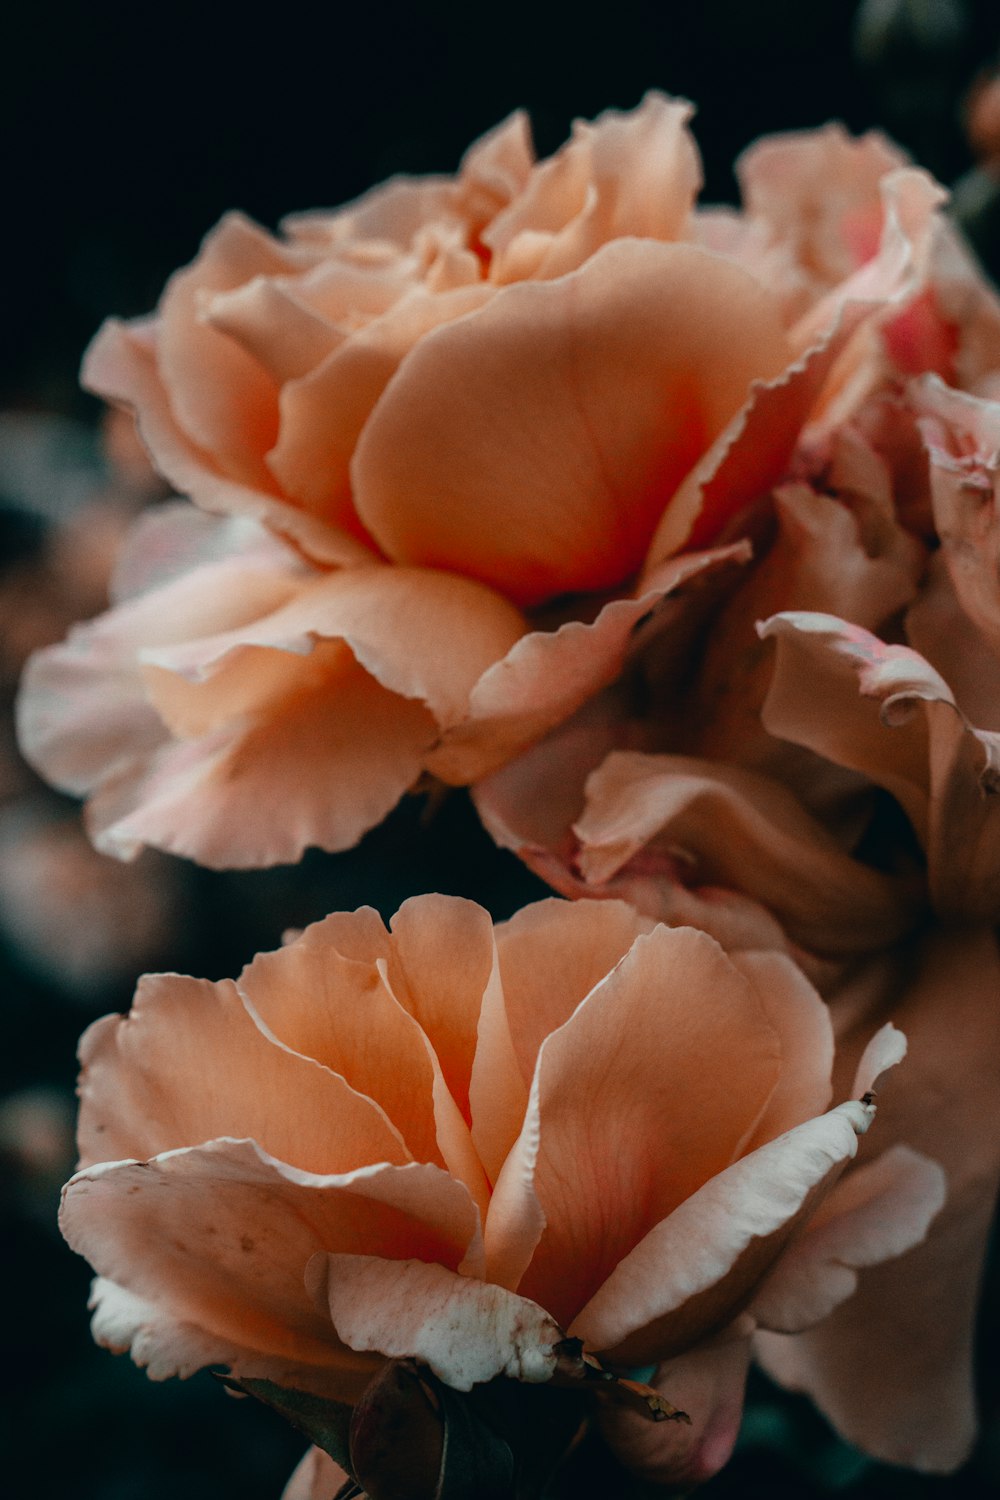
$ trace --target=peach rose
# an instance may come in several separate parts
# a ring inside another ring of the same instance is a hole
[[[91,822],[101,847],[126,856],[146,842],[216,865],[294,861],[308,843],[336,850],[352,843],[426,772],[457,786],[481,779],[569,716],[622,673],[635,629],[657,608],[669,613],[692,592],[706,599],[746,552],[721,542],[752,529],[752,512],[790,467],[804,430],[821,433],[900,370],[937,368],[975,378],[994,330],[988,296],[961,261],[939,212],[940,190],[885,143],[826,131],[756,147],[745,161],[746,213],[694,210],[699,171],[684,105],[651,94],[632,114],[606,113],[547,162],[533,163],[520,116],[472,148],[456,178],[393,182],[338,213],[293,219],[281,239],[231,217],[172,281],[152,322],[106,326],[86,362],[92,387],[133,407],[156,464],[200,506],[231,514],[216,532],[181,517],[139,529],[125,570],[143,594],[39,659],[26,678],[20,727],[26,754],[45,776],[91,801]],[[820,232],[816,227],[816,178],[832,184]]]
[[[760,1340],[771,1369],[814,1395],[849,1439],[891,1460],[952,1468],[966,1456],[976,1428],[970,1363],[977,1293],[1000,1172],[1000,970],[995,932],[1000,913],[1000,591],[996,579],[1000,542],[1000,405],[926,376],[861,402],[852,420],[800,444],[793,480],[777,488],[761,522],[756,556],[709,608],[679,608],[636,644],[620,682],[475,791],[481,814],[494,835],[567,896],[626,898],[653,918],[698,925],[735,950],[769,948],[791,954],[826,997],[845,1056],[853,1056],[889,1017],[906,1030],[912,1051],[906,1082],[881,1123],[887,1137],[927,1150],[948,1170],[950,1200],[924,1245],[901,1262],[890,1299],[877,1272],[862,1275],[868,1335],[854,1322],[794,1346]],[[922,1333],[919,1360],[903,1354],[902,1325]],[[829,1372],[856,1366],[866,1378],[832,1388]],[[948,1096],[948,1130],[928,1126],[940,1097]]]
[[[65,1190],[61,1224],[69,1241],[96,1268],[94,1336],[165,1378],[221,1362],[236,1372],[353,1402],[386,1357],[413,1356],[459,1391],[502,1374],[533,1383],[550,1379],[566,1332],[615,1369],[662,1364],[657,1381],[672,1402],[689,1408],[693,1426],[647,1425],[612,1415],[608,1431],[627,1461],[658,1477],[704,1477],[725,1462],[737,1432],[751,1333],[756,1325],[789,1335],[827,1316],[853,1292],[859,1268],[897,1256],[921,1239],[943,1196],[940,1169],[901,1146],[839,1185],[874,1111],[861,1097],[906,1048],[891,1026],[878,1034],[861,1059],[846,1102],[830,1110],[833,1039],[827,1008],[786,957],[761,953],[729,956],[707,935],[655,925],[622,903],[539,902],[495,929],[483,909],[459,898],[420,896],[404,904],[387,932],[373,910],[329,916],[280,951],[258,956],[235,983],[150,975],[141,982],[130,1017],[98,1021],[81,1042],[80,1169]]]

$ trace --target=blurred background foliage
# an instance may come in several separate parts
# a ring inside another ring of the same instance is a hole
[[[989,269],[1000,267],[1000,97],[989,81],[1000,43],[996,0],[813,0],[794,9],[781,0],[615,0],[600,7],[516,0],[497,8],[434,0],[276,7],[269,15],[222,3],[41,0],[5,16],[0,85],[5,157],[4,322],[0,367],[0,931],[0,1241],[4,1278],[0,1485],[12,1497],[66,1494],[76,1500],[277,1500],[302,1441],[262,1407],[231,1399],[206,1375],[160,1387],[90,1344],[85,1309],[89,1272],[62,1244],[53,1224],[59,1184],[71,1169],[75,1039],[91,1018],[127,1006],[138,972],[163,966],[219,978],[326,910],[372,903],[388,916],[408,894],[437,889],[476,898],[500,919],[542,891],[513,859],[494,850],[459,793],[442,802],[413,799],[348,855],[310,855],[298,868],[217,876],[153,854],[123,868],[90,852],[73,805],[42,788],[16,756],[9,722],[15,681],[25,654],[101,608],[115,548],[130,515],[161,493],[124,424],[109,425],[75,383],[81,350],[106,314],[143,314],[222,212],[236,205],[272,228],[286,211],[343,202],[395,171],[452,171],[468,143],[518,105],[528,107],[541,154],[560,145],[574,116],[634,105],[650,86],[694,99],[709,200],[733,200],[735,155],[759,134],[842,119],[853,131],[881,125],[956,191],[956,208]],[[992,1276],[984,1299],[981,1371],[984,1435],[973,1461],[954,1478],[923,1478],[873,1464],[837,1441],[810,1407],[755,1379],[737,1458],[704,1492],[714,1500],[838,1495],[899,1500],[994,1497],[1000,1492],[1000,1277]],[[616,1477],[592,1472],[588,1489],[616,1496]]]

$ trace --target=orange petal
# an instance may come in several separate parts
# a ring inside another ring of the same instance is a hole
[[[219,1140],[143,1162],[106,1163],[76,1174],[65,1191],[60,1223],[68,1240],[107,1279],[130,1295],[131,1306],[114,1297],[117,1346],[130,1343],[136,1355],[151,1362],[154,1377],[185,1373],[203,1363],[230,1363],[238,1374],[261,1374],[282,1383],[355,1399],[374,1366],[343,1347],[307,1292],[304,1273],[311,1257],[327,1250],[424,1257],[453,1267],[477,1232],[476,1212],[463,1188],[433,1166],[394,1167],[382,1164],[335,1176],[300,1172],[266,1155],[251,1141]],[[110,1335],[110,1309],[102,1318],[104,1336]]]
[[[310,1172],[345,1172],[373,1161],[406,1162],[411,1156],[383,1110],[326,1067],[270,1039],[255,1021],[232,981],[209,982],[176,975],[154,975],[141,978],[129,1016],[108,1016],[89,1027],[81,1042],[79,1146],[83,1164],[133,1157],[141,1159],[224,1135],[251,1137],[274,1156]]]
[[[780,1072],[780,1043],[747,982],[710,938],[691,930],[658,928],[637,939],[621,963],[541,1046],[536,1069],[537,1122],[527,1115],[524,1132],[539,1132],[533,1183],[547,1226],[520,1287],[565,1323],[579,1311],[645,1234],[734,1158],[767,1102]]]
[[[787,363],[788,350],[770,299],[739,269],[689,246],[626,240],[604,247],[576,272],[556,282],[507,287],[482,309],[431,333],[407,356],[366,426],[355,456],[353,472],[357,513],[385,552],[397,561],[430,563],[482,578],[519,602],[532,603],[566,592],[614,587],[637,569],[661,512],[684,474],[744,400],[751,379],[773,377]]]

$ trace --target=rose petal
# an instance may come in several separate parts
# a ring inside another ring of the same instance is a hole
[[[141,978],[130,1015],[106,1017],[90,1026],[79,1045],[81,1062],[79,1144],[83,1164],[129,1157],[147,1157],[233,1132],[254,1138],[277,1157],[311,1172],[345,1172],[373,1161],[406,1162],[410,1155],[382,1108],[325,1067],[269,1039],[254,1020],[231,980],[212,982],[173,975],[154,975]],[[329,1120],[337,1119],[337,1131],[330,1131]]]
[[[597,252],[581,269],[558,281],[505,287],[488,306],[430,334],[405,358],[364,430],[352,466],[358,515],[386,553],[397,561],[455,568],[491,583],[517,602],[532,603],[561,593],[618,586],[637,568],[660,513],[683,475],[740,404],[753,377],[770,378],[786,365],[788,352],[768,298],[740,270],[693,247],[621,240]]]
[[[281,1496],[281,1500],[332,1500],[347,1481],[349,1476],[333,1459],[320,1448],[313,1446],[306,1453],[293,1472]]]
[[[587,803],[573,829],[580,843],[578,866],[588,885],[608,884],[634,859],[650,856],[649,845],[668,852],[685,870],[685,883],[736,889],[773,911],[793,940],[819,953],[853,952],[902,935],[912,922],[913,906],[900,884],[845,855],[834,839],[776,780],[704,760],[620,752],[610,755],[587,781]]]
[[[811,1211],[857,1150],[857,1136],[866,1130],[874,1109],[851,1101],[776,1138],[709,1179],[659,1223],[617,1265],[573,1321],[570,1331],[620,1363],[643,1364],[681,1351],[738,1313],[749,1291],[774,1262],[804,1211]]]
[[[880,1101],[877,1140],[881,1147],[899,1141],[941,1162],[947,1174],[948,1199],[923,1243],[889,1265],[861,1270],[856,1294],[814,1328],[795,1336],[760,1335],[759,1352],[767,1369],[786,1386],[807,1391],[846,1438],[882,1460],[945,1473],[964,1462],[975,1436],[972,1354],[979,1284],[1000,1173],[1000,1137],[993,1125],[1000,1110],[1000,1009],[1000,955],[990,930],[935,931],[884,977],[875,963],[832,1003],[852,1028],[842,1044],[846,1069],[860,1052],[875,1019],[889,1009],[909,1038],[905,1087],[888,1089]]]
[[[308,554],[323,562],[356,562],[370,559],[370,549],[348,534],[292,506],[275,494],[273,481],[268,478],[262,486],[227,475],[211,455],[196,445],[182,430],[172,412],[159,372],[152,324],[126,323],[108,319],[87,351],[81,377],[86,387],[109,400],[123,404],[136,413],[139,430],[157,468],[178,491],[189,495],[205,509],[248,518],[271,524],[278,533],[295,538]]]
[[[862,772],[898,799],[926,849],[930,888],[938,911],[970,919],[995,915],[1000,908],[1000,817],[994,793],[1000,781],[1000,735],[975,729],[964,719],[947,684],[924,659],[907,647],[885,644],[874,636],[831,615],[797,613],[777,616],[759,627],[762,636],[778,640],[773,683],[763,710],[764,725],[773,734],[809,748],[840,765]]]
[[[708,596],[749,560],[749,548],[740,544],[671,560],[648,580],[638,597],[607,602],[592,622],[572,619],[553,631],[534,631],[522,637],[506,655],[487,670],[471,691],[466,718],[448,728],[428,767],[442,779],[457,784],[480,779],[566,718],[619,676],[630,654],[636,649],[638,632],[648,620],[650,630],[667,630],[674,615],[682,614],[692,599]]]
[[[748,983],[711,939],[693,931],[658,928],[638,938],[616,969],[592,990],[563,1026],[548,1036],[538,1052],[533,1105],[526,1115],[521,1150],[538,1138],[532,1185],[547,1225],[518,1289],[545,1304],[564,1323],[577,1314],[643,1236],[709,1179],[727,1167],[755,1126],[780,1073],[780,1043]]]
[[[477,1234],[477,1214],[465,1190],[434,1166],[393,1167],[383,1164],[333,1176],[301,1172],[269,1156],[251,1141],[219,1140],[140,1162],[103,1163],[76,1174],[65,1191],[60,1223],[68,1240],[105,1277],[157,1311],[153,1326],[133,1315],[135,1331],[144,1333],[142,1352],[155,1357],[159,1376],[190,1371],[190,1362],[232,1362],[236,1373],[258,1373],[293,1386],[355,1398],[373,1366],[343,1348],[305,1290],[305,1268],[313,1254],[330,1250],[422,1257],[455,1266]],[[250,1352],[250,1369],[239,1350]]]
[[[653,1379],[654,1388],[689,1415],[690,1425],[676,1421],[654,1422],[617,1404],[606,1403],[600,1417],[601,1431],[619,1458],[631,1472],[656,1485],[701,1485],[727,1463],[738,1435],[743,1412],[743,1399],[751,1347],[749,1337],[736,1326],[661,1365]]]
[[[900,1144],[885,1151],[872,1162],[846,1174],[835,1186],[798,1239],[789,1247],[754,1294],[747,1310],[762,1329],[792,1334],[819,1322],[857,1291],[859,1270],[894,1259],[923,1241],[947,1197],[946,1177],[940,1165]]]
[[[533,1383],[546,1382],[554,1372],[557,1358],[555,1347],[565,1335],[543,1308],[498,1286],[454,1274],[441,1265],[382,1260],[372,1255],[333,1254],[315,1257],[309,1268],[308,1282],[314,1297],[328,1307],[337,1334],[352,1349],[377,1351],[389,1357],[420,1358],[441,1379],[459,1391],[500,1375]]]

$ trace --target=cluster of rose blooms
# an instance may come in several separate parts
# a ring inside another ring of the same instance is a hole
[[[392,181],[342,210],[293,217],[276,238],[236,214],[220,223],[147,321],[106,325],[85,364],[90,388],[133,409],[156,466],[183,496],[139,521],[118,568],[114,608],[33,658],[21,690],[21,744],[48,779],[84,798],[95,845],[125,860],[147,845],[217,867],[263,866],[351,846],[413,788],[469,786],[483,824],[558,892],[499,924],[461,898],[416,896],[386,926],[371,909],[334,914],[222,983],[164,974],[142,979],[130,1016],[100,1020],[82,1041],[80,1168],[64,1193],[63,1233],[95,1268],[94,1334],[163,1378],[208,1366],[353,1403],[388,1360],[410,1359],[459,1391],[500,1376],[544,1384],[581,1344],[588,1366],[650,1385],[691,1420],[652,1422],[626,1403],[602,1405],[603,1433],[627,1468],[667,1484],[703,1479],[725,1464],[737,1434],[749,1360],[811,1397],[844,1436],[877,1458],[939,1472],[961,1464],[975,1436],[970,1339],[1000,1160],[1000,480],[1000,307],[944,215],[944,193],[880,136],[851,139],[838,127],[761,141],[740,161],[741,210],[696,208],[701,172],[684,104],[652,94],[632,113],[607,112],[539,163],[520,114],[471,147],[455,176]],[[287,1493],[330,1500],[337,1466],[316,1449]]]

